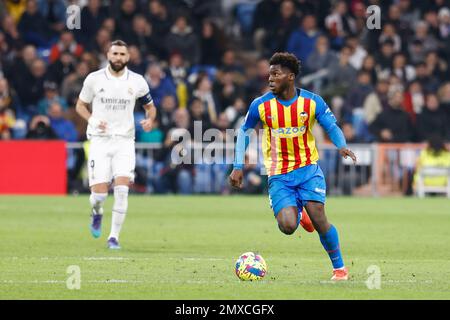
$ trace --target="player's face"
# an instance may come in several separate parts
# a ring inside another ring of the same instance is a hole
[[[279,65],[270,65],[269,72],[269,88],[273,94],[277,95],[281,93],[288,88],[292,79],[294,74],[291,72],[286,68],[284,68]]]
[[[113,45],[109,50],[107,55],[111,68],[116,72],[118,72],[122,70],[127,64],[129,60],[129,54],[128,49],[124,46],[119,46]]]

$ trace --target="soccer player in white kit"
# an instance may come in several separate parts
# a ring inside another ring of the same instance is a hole
[[[90,227],[92,235],[97,239],[101,234],[101,225],[103,214],[103,204],[107,197],[110,183],[114,180],[114,203],[112,211],[112,219],[111,230],[108,240],[108,248],[113,249],[120,249],[119,240],[119,233],[124,222],[127,210],[129,185],[134,180],[135,158],[135,124],[133,114],[136,100],[141,100],[146,113],[146,118],[140,122],[144,131],[150,131],[156,116],[156,109],[151,96],[147,82],[142,76],[127,69],[129,58],[128,45],[119,39],[111,43],[107,56],[109,63],[107,67],[91,73],[86,77],[76,105],[76,110],[81,117],[88,121],[87,137],[90,141],[90,147],[88,161],[89,185],[91,189],[90,202],[92,209],[92,222]],[[91,104],[92,112],[88,111]]]

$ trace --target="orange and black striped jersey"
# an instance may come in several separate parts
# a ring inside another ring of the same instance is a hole
[[[317,120],[328,133],[330,128],[336,126],[336,119],[331,111],[321,97],[309,91],[302,89],[297,89],[297,95],[289,101],[283,101],[277,98],[270,92],[254,100],[251,105],[241,129],[245,132],[249,129],[255,127],[258,122],[262,122],[263,128],[262,149],[265,167],[269,176],[284,174],[301,167],[312,164],[316,164],[319,159],[319,155],[312,132],[312,128]],[[345,146],[345,140],[340,139],[340,144]],[[235,154],[239,154],[238,149]]]

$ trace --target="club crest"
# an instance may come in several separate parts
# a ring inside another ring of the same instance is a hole
[[[308,114],[304,111],[303,111],[299,114],[300,120],[300,121],[304,123],[305,122],[308,120]]]

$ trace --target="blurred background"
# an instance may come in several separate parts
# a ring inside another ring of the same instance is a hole
[[[335,114],[350,146],[360,159],[356,167],[340,158],[319,125],[314,129],[321,156],[320,164],[327,179],[328,193],[332,195],[362,195],[366,196],[443,194],[450,197],[450,7],[449,0],[342,1],[314,0],[85,0],[75,1],[53,0],[1,0],[0,9],[0,193],[88,193],[86,161],[89,150],[85,134],[86,122],[75,113],[75,104],[86,74],[108,65],[104,54],[111,40],[121,39],[128,43],[131,57],[128,68],[146,77],[158,112],[157,123],[151,132],[145,133],[136,125],[137,156],[135,193],[206,193],[231,194],[226,179],[232,168],[228,163],[172,164],[171,149],[177,143],[170,140],[170,134],[181,127],[194,133],[194,121],[202,121],[202,131],[216,127],[221,133],[220,139],[226,140],[226,129],[239,128],[252,100],[268,91],[267,81],[270,56],[277,51],[290,51],[301,60],[302,69],[296,85],[321,94]],[[260,163],[245,166],[244,192],[250,194],[266,193],[267,185]],[[80,29],[67,30],[67,8],[76,4],[80,10]],[[367,9],[371,5],[378,5],[380,28],[369,28]],[[142,106],[137,105],[135,111],[136,123],[144,117]],[[193,141],[201,150],[203,141]],[[35,189],[26,189],[34,183]],[[51,188],[59,183],[57,190]],[[50,189],[42,188],[47,183]]]

